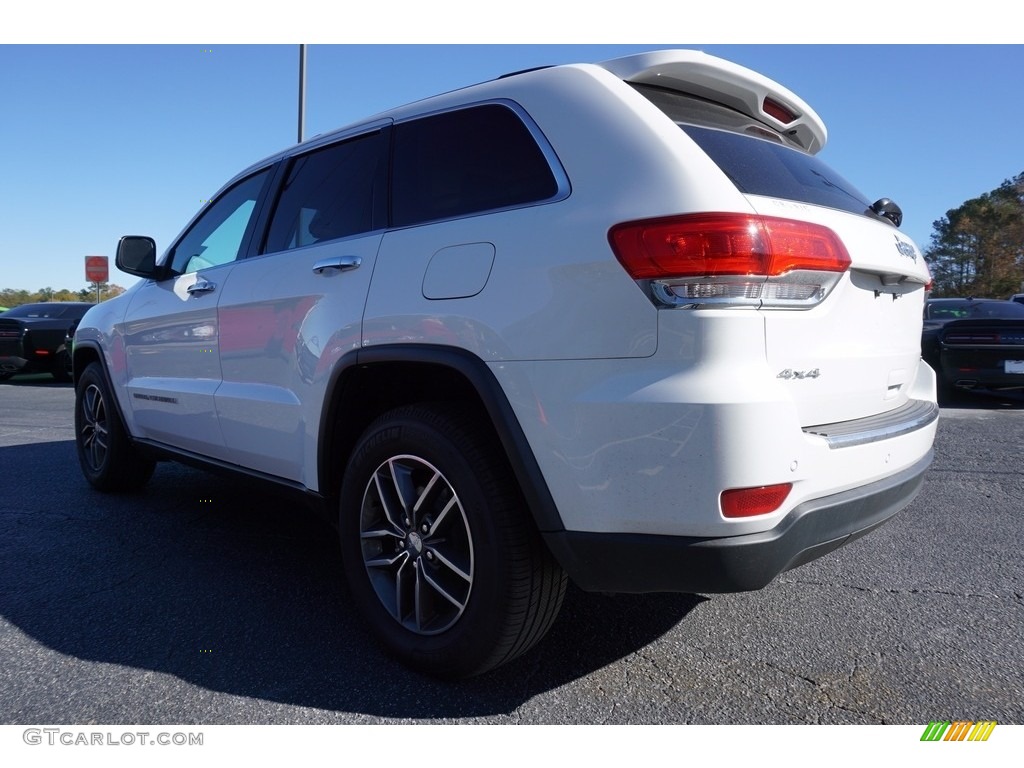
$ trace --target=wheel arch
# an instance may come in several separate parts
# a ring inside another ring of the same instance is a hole
[[[321,494],[334,499],[339,497],[342,474],[358,439],[373,420],[382,413],[407,404],[432,401],[455,402],[477,412],[499,442],[524,496],[538,530],[542,532],[563,531],[564,527],[534,454],[504,391],[485,362],[466,350],[436,345],[400,344],[369,348],[350,353],[336,366],[329,383],[319,431],[318,474]]]
[[[77,390],[80,379],[85,369],[93,362],[97,362],[110,392],[113,405],[122,424],[126,425],[126,431],[128,423],[110,373],[106,359],[98,343],[91,341],[77,342],[73,345],[72,362],[72,379],[73,387]]]

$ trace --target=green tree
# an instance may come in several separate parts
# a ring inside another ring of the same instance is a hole
[[[934,279],[933,296],[966,296],[1002,298],[1019,291],[1024,280],[1024,172],[1005,181],[997,189],[967,201],[933,224],[931,244],[924,254]]]
[[[73,301],[96,302],[96,288],[93,286],[76,291],[65,289],[56,290],[51,287],[47,287],[31,293],[25,290],[8,288],[0,289],[0,306],[10,308],[30,303],[53,301]],[[105,300],[124,293],[126,289],[121,286],[114,284],[102,283],[100,287],[100,300]]]
[[[22,289],[2,289],[0,292],[0,305],[5,306],[9,308],[28,303],[32,300],[30,294],[26,291]]]

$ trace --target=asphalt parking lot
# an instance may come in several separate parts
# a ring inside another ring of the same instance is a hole
[[[736,723],[919,724],[945,718],[1024,724],[1024,523],[1024,399],[966,398],[943,411],[934,463],[922,493],[909,509],[870,536],[784,576],[760,592],[734,595],[604,596],[572,591],[549,638],[524,658],[488,676],[453,685],[413,675],[380,653],[356,616],[341,582],[339,557],[330,529],[305,512],[244,483],[165,463],[142,493],[108,497],[92,491],[79,474],[73,440],[73,390],[41,376],[0,382],[0,724],[467,723],[597,724]]]

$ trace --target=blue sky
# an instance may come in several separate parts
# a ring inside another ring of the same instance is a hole
[[[151,234],[162,251],[192,215],[233,173],[296,141],[298,45],[200,42],[177,44],[0,44],[0,145],[5,159],[0,177],[0,289],[83,288],[85,255],[112,255],[121,234]],[[704,44],[699,37],[670,37],[659,42],[632,44],[363,45],[315,43],[308,46],[306,137],[396,105],[528,67],[580,61],[598,61],[638,51],[677,47],[701,49],[764,73],[799,94],[824,118],[830,140],[821,156],[871,198],[892,197],[905,211],[903,230],[926,248],[934,221],[958,205],[1024,170],[1024,87],[1024,45],[784,45]],[[111,282],[129,286],[135,279],[112,269]]]

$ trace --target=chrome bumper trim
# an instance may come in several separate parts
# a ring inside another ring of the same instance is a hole
[[[825,438],[831,450],[870,443],[892,438],[924,428],[936,420],[939,414],[938,404],[929,401],[911,400],[904,405],[894,410],[873,416],[855,420],[802,428],[805,433]]]

